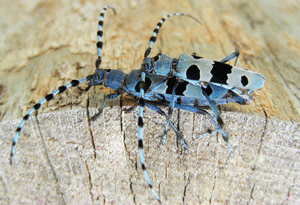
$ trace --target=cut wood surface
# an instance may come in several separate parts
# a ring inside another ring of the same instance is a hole
[[[49,93],[73,79],[79,79],[93,73],[96,56],[96,33],[99,14],[104,5],[110,4],[116,8],[117,16],[110,9],[105,13],[103,34],[102,68],[120,69],[127,73],[134,69],[139,69],[152,32],[160,18],[172,12],[188,13],[201,21],[201,25],[186,17],[172,17],[163,24],[150,57],[160,52],[176,58],[183,53],[193,53],[214,60],[220,60],[234,51],[240,51],[238,66],[260,73],[267,80],[260,91],[255,91],[253,104],[245,106],[229,104],[220,107],[226,124],[225,129],[234,148],[234,156],[230,159],[224,141],[215,134],[193,143],[196,136],[213,127],[205,117],[179,111],[173,119],[185,136],[190,149],[190,155],[183,154],[173,131],[169,130],[166,145],[159,149],[159,139],[163,132],[165,120],[147,109],[145,113],[145,155],[147,168],[155,189],[166,204],[226,203],[239,204],[243,203],[266,204],[278,203],[291,204],[300,201],[299,174],[300,71],[299,2],[273,1],[132,1],[28,1],[0,1],[0,31],[1,37],[0,64],[0,133],[1,167],[0,204],[38,204],[42,203],[89,204],[140,204],[157,203],[146,185],[139,163],[137,144],[137,112],[126,114],[121,111],[123,106],[135,104],[126,94],[110,103],[98,121],[89,124],[87,119],[101,104],[105,95],[112,91],[97,86],[86,93],[73,88],[41,107],[37,120],[34,116],[25,124],[16,148],[16,156],[14,165],[9,167],[9,155],[13,133],[21,119],[33,105]]]
[[[24,129],[18,144],[13,166],[9,166],[10,139],[19,121],[9,121],[0,124],[1,132],[1,172],[1,204],[158,204],[146,184],[140,164],[137,146],[137,108],[133,113],[126,114],[118,107],[106,107],[102,116],[96,122],[88,123],[88,116],[96,113],[97,109],[90,109],[88,113],[85,109],[54,112],[39,115],[38,119],[31,117]],[[172,120],[178,123],[189,147],[189,153],[185,155],[172,130],[168,132],[167,139],[164,146],[158,147],[163,132],[165,120],[146,108],[145,115],[144,150],[147,169],[154,188],[165,204],[296,204],[300,199],[299,179],[300,163],[299,153],[300,131],[300,125],[236,113],[228,112],[222,115],[227,125],[225,130],[229,137],[234,150],[233,158],[229,157],[229,151],[222,138],[215,135],[208,136],[198,141],[193,141],[197,135],[214,126],[207,117],[195,115],[185,111],[175,112]]]

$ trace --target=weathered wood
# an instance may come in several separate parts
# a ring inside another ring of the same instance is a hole
[[[157,204],[146,183],[140,165],[137,146],[137,110],[129,114],[123,112],[117,107],[105,109],[103,115],[95,122],[89,123],[86,109],[57,112],[38,115],[39,124],[33,116],[24,128],[17,147],[14,165],[9,167],[10,138],[19,122],[18,120],[0,123],[0,130],[3,141],[0,145],[0,173],[2,182],[0,186],[1,204],[117,204]],[[300,124],[295,124],[245,115],[241,113],[226,112],[223,116],[227,125],[225,130],[230,137],[230,141],[234,149],[234,156],[230,159],[227,147],[221,137],[208,136],[197,142],[193,142],[197,134],[202,133],[213,126],[208,118],[181,111],[179,116],[175,110],[173,121],[177,122],[189,146],[189,154],[183,154],[182,149],[173,131],[169,131],[165,145],[159,149],[159,143],[163,130],[165,120],[160,118],[157,114],[147,109],[145,113],[145,131],[144,138],[146,166],[154,188],[158,193],[165,204],[214,204],[218,203],[243,204],[294,204],[300,200],[299,183],[299,177],[300,153],[299,149],[300,133]],[[90,115],[94,114],[97,109],[91,109]]]
[[[148,41],[156,24],[163,15],[178,11],[188,13],[201,20],[202,26],[185,17],[170,18],[163,26],[151,54],[161,52],[177,58],[182,53],[197,52],[198,55],[215,60],[219,60],[236,50],[240,50],[239,66],[255,71],[265,76],[266,82],[263,88],[256,92],[253,104],[246,106],[230,105],[222,106],[221,110],[238,112],[263,117],[274,118],[294,123],[300,121],[299,80],[300,48],[299,39],[299,14],[297,2],[287,4],[279,1],[235,1],[173,1],[169,3],[162,1],[133,1],[29,1],[25,3],[18,1],[2,1],[0,6],[1,12],[0,89],[1,151],[1,204],[34,203],[75,203],[79,202],[94,203],[114,203],[155,203],[151,194],[146,186],[138,163],[136,140],[136,114],[118,118],[119,105],[133,105],[127,98],[117,99],[110,104],[118,106],[106,112],[102,119],[90,127],[86,121],[86,114],[76,109],[99,107],[104,96],[110,90],[99,88],[92,89],[87,93],[82,93],[75,88],[56,98],[47,105],[41,108],[39,113],[49,113],[39,117],[39,125],[43,136],[47,134],[47,143],[43,146],[36,122],[28,123],[18,145],[19,162],[12,167],[7,164],[12,135],[19,121],[7,121],[23,117],[31,106],[48,93],[73,79],[79,79],[93,73],[96,56],[96,32],[99,13],[104,5],[111,4],[118,10],[116,17],[109,9],[105,15],[103,58],[101,67],[114,69],[120,68],[126,72],[140,67]],[[145,130],[150,132],[145,144],[151,146],[145,150],[151,178],[164,201],[168,203],[243,203],[247,202],[260,203],[281,203],[286,199],[291,201],[299,199],[299,168],[299,138],[299,125],[270,120],[264,131],[265,119],[224,112],[227,132],[235,148],[235,157],[227,161],[227,151],[221,138],[217,144],[212,136],[200,142],[201,145],[209,143],[207,147],[199,146],[201,154],[197,155],[193,144],[190,148],[191,155],[182,155],[179,148],[169,141],[161,150],[156,148],[163,128],[150,123]],[[186,137],[204,132],[208,127],[193,121],[194,115],[188,119],[178,118]],[[200,131],[181,125],[192,122]],[[91,135],[95,136],[94,140],[101,140],[93,148]],[[124,128],[126,123],[130,124],[131,132]],[[162,120],[154,114],[153,119]],[[108,113],[114,113],[113,117],[107,116]],[[106,125],[103,119],[110,120]],[[101,133],[103,129],[110,133]],[[29,195],[30,188],[35,189]],[[57,131],[65,134],[56,135]],[[51,150],[47,157],[46,150]],[[205,119],[198,116],[194,119]],[[169,134],[174,142],[175,137]],[[116,184],[113,188],[109,183]],[[112,143],[106,147],[105,143]]]

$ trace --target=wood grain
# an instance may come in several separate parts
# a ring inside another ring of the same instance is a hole
[[[158,204],[145,182],[140,164],[137,146],[137,108],[134,112],[127,114],[121,111],[119,107],[105,108],[103,115],[96,122],[88,123],[88,116],[96,113],[97,109],[84,110],[86,109],[54,112],[39,115],[38,120],[33,116],[24,128],[17,147],[13,166],[9,166],[10,140],[19,121],[11,121],[0,123],[1,138],[4,142],[0,144],[0,153],[2,157],[0,161],[0,174],[2,182],[0,188],[0,204]],[[189,148],[189,154],[185,154],[173,131],[168,132],[166,143],[163,147],[158,147],[163,132],[165,120],[146,108],[145,114],[144,149],[147,169],[154,188],[165,204],[295,204],[300,200],[299,183],[299,161],[300,124],[296,124],[246,115],[242,113],[227,112],[222,115],[227,125],[224,129],[229,136],[234,150],[233,158],[229,157],[229,152],[226,145],[220,136],[212,135],[195,142],[196,136],[213,127],[209,119],[203,116],[197,116],[185,111],[175,112],[172,120],[177,123],[184,136]]]
[[[96,56],[96,32],[99,13],[104,5],[111,4],[117,9],[116,17],[110,10],[105,13],[103,59],[101,67],[113,69],[119,68],[127,73],[134,69],[139,69],[153,29],[162,16],[174,12],[183,12],[191,14],[201,21],[202,26],[185,17],[170,18],[163,26],[150,56],[161,52],[177,58],[182,53],[194,53],[213,60],[220,60],[234,51],[240,51],[238,66],[255,71],[265,76],[266,82],[262,89],[255,92],[254,101],[251,105],[243,106],[229,104],[221,107],[222,115],[225,119],[226,129],[236,149],[234,158],[227,159],[227,151],[222,140],[212,137],[200,143],[208,147],[199,146],[201,151],[200,158],[192,144],[191,155],[183,155],[176,145],[174,134],[170,134],[174,143],[170,142],[156,154],[156,146],[163,128],[154,124],[163,120],[149,112],[144,115],[156,119],[144,130],[154,137],[155,143],[150,136],[145,143],[154,147],[146,148],[146,156],[151,177],[166,204],[183,203],[287,203],[299,200],[298,179],[299,154],[300,90],[299,79],[300,73],[299,2],[272,1],[171,1],[137,1],[133,0],[99,1],[29,1],[25,3],[16,0],[10,1],[0,1],[0,31],[1,37],[0,64],[0,90],[1,152],[1,204],[36,203],[40,202],[73,204],[79,201],[89,203],[156,203],[145,185],[139,165],[136,143],[136,115],[123,116],[120,111],[122,106],[133,105],[133,101],[124,95],[108,104],[115,107],[105,113],[101,121],[95,123],[100,127],[86,124],[87,110],[99,107],[105,95],[112,91],[97,87],[84,94],[75,87],[39,109],[39,124],[33,119],[29,122],[17,147],[19,158],[13,167],[9,167],[7,158],[11,144],[11,138],[19,120],[36,102],[50,92],[73,79],[79,79],[93,73]],[[181,119],[181,115],[189,115],[184,112],[174,119],[182,124],[192,122],[195,128],[186,126],[185,136],[194,136],[206,130],[209,125],[203,127],[203,117],[191,115],[188,119]],[[95,143],[105,147],[105,151],[92,144],[91,135],[95,136],[95,140],[105,140]],[[251,145],[243,151],[239,151],[239,147],[245,147],[249,141]],[[133,150],[128,150],[126,139],[130,141]],[[131,124],[132,133],[127,131],[126,123]],[[54,134],[57,127],[63,134]],[[212,143],[218,143],[218,148],[214,149]],[[46,143],[42,136],[49,135]],[[274,182],[270,180],[279,176],[278,180]],[[113,117],[107,116],[110,112],[114,113]],[[132,122],[124,122],[125,118]],[[159,164],[154,164],[159,159]]]

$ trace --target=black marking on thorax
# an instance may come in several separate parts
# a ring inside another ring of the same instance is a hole
[[[162,53],[158,53],[155,57],[151,58],[153,59],[153,63],[152,63],[153,65],[155,61],[156,63],[158,61],[161,54]]]

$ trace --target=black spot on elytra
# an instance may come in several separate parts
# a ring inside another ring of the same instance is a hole
[[[200,78],[200,71],[197,65],[192,65],[187,69],[186,73],[187,79],[194,80],[199,80]]]
[[[169,78],[167,82],[167,87],[166,94],[172,94],[172,92],[176,83],[176,77],[174,76],[170,78]]]
[[[210,81],[213,82],[224,84],[227,84],[228,76],[228,74],[232,72],[232,66],[222,63],[214,61],[213,67],[211,71],[212,77]]]
[[[184,81],[180,83],[178,83],[178,84],[175,91],[175,94],[180,96],[184,96],[183,92],[187,91],[186,90],[186,88],[189,83],[185,81]]]
[[[249,85],[248,84],[249,82],[247,77],[245,75],[241,77],[241,82],[243,86]]]
[[[175,95],[180,96],[184,96],[183,92],[186,91],[186,88],[188,84],[188,82],[184,81],[180,83],[177,83],[177,86],[175,90]],[[167,85],[168,87],[166,91],[166,94],[172,94],[172,92],[176,83],[176,77],[174,76],[170,78],[169,78],[167,82]]]

